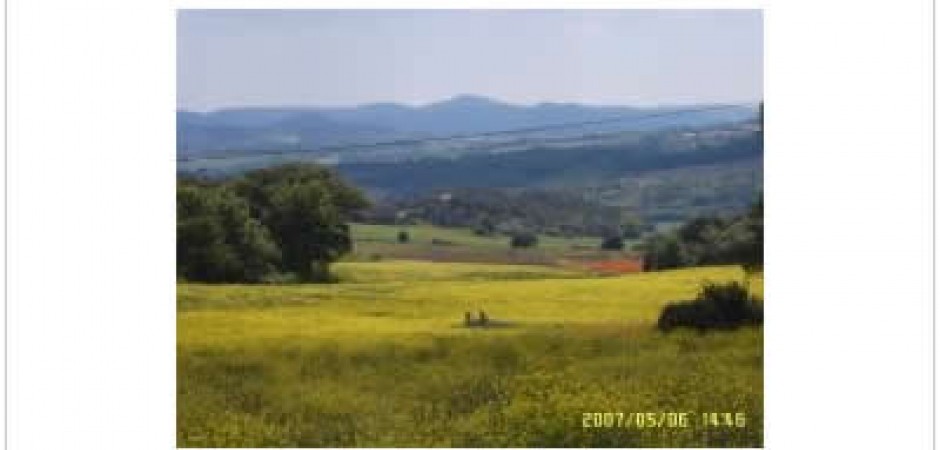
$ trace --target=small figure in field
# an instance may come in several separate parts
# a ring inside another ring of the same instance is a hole
[[[489,325],[489,318],[485,312],[481,309],[476,317],[470,312],[465,312],[465,326],[472,327],[483,327]]]

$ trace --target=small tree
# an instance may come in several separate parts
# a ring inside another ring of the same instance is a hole
[[[602,241],[601,246],[601,250],[624,250],[624,239],[620,236],[609,236]]]
[[[398,232],[397,239],[399,243],[406,243],[410,241],[410,236],[408,232],[404,230],[402,230]]]

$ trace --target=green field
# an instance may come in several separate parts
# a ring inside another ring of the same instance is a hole
[[[703,333],[684,331],[662,334],[652,327],[664,303],[693,297],[700,283],[742,278],[738,267],[700,268],[602,278],[552,267],[513,265],[440,263],[389,260],[377,262],[343,262],[334,267],[341,282],[327,285],[178,285],[178,445],[185,447],[336,447],[353,446],[562,447],[763,446],[762,328]],[[686,428],[582,428],[583,414],[596,412],[651,413],[694,412]],[[700,415],[707,412],[743,414],[745,426],[704,427]],[[484,309],[499,327],[464,327],[464,312]]]
[[[397,235],[399,231],[408,231],[412,243],[421,244],[430,244],[433,239],[446,240],[456,245],[477,247],[505,249],[509,247],[509,237],[502,235],[481,236],[474,233],[472,229],[442,227],[431,225],[406,225],[402,226],[367,224],[352,224],[351,229],[354,239],[357,243],[376,242],[397,243]],[[540,248],[568,250],[577,246],[595,248],[599,246],[601,239],[594,237],[573,237],[569,238],[542,234],[538,236]]]
[[[630,256],[630,252],[599,250],[601,238],[581,236],[567,237],[538,234],[538,244],[535,248],[516,249],[510,248],[510,237],[503,235],[479,236],[472,229],[443,227],[431,225],[402,225],[351,224],[351,231],[355,245],[353,251],[347,259],[364,261],[384,259],[414,259],[449,262],[467,262],[546,265],[563,265],[563,260],[589,260],[616,259]],[[397,241],[399,231],[408,231],[409,242],[401,243]],[[636,243],[627,241],[627,249]]]

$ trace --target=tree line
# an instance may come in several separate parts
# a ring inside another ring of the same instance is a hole
[[[499,234],[510,235],[521,232],[529,232],[563,236],[605,236],[617,233],[623,214],[620,208],[604,205],[584,199],[584,195],[571,190],[545,189],[466,188],[438,191],[417,195],[407,195],[384,198],[376,201],[375,205],[361,215],[365,223],[406,225],[420,223],[427,223],[440,226],[471,228],[479,235],[490,235]]]
[[[330,170],[314,164],[290,164],[276,167],[256,170],[234,178],[219,180],[184,178],[177,181],[177,276],[188,281],[254,283],[280,281],[327,281],[331,279],[329,265],[353,247],[347,222],[356,212],[368,207],[368,201],[359,190],[345,182]]]
[[[763,151],[762,141],[758,133],[749,133],[712,141],[679,144],[675,143],[673,133],[645,137],[633,143],[587,145],[563,149],[536,147],[530,149],[496,154],[475,154],[452,159],[434,158],[404,161],[393,164],[385,163],[359,163],[339,164],[336,169],[359,185],[379,191],[403,194],[461,187],[513,187],[542,186],[577,180],[594,180],[618,178],[628,174],[703,165],[728,163],[761,156]]]
[[[685,223],[676,229],[665,233],[658,233],[647,238],[643,243],[645,270],[657,270],[693,266],[717,264],[741,264],[747,274],[762,270],[763,264],[763,199],[762,194],[743,214],[731,217],[711,216],[696,218]]]

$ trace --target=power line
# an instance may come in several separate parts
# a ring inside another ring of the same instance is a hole
[[[306,150],[300,149],[288,149],[261,151],[249,153],[216,155],[177,158],[177,162],[188,162],[208,160],[218,160],[238,158],[244,158],[323,152],[405,145],[415,145],[434,142],[441,142],[486,137],[513,135],[580,127],[625,121],[640,121],[654,118],[713,111],[738,107],[740,105],[714,105],[712,106],[640,115],[622,116],[587,121],[562,123],[539,126],[496,131],[423,138],[405,139],[366,143],[342,144],[330,146],[325,146]]]

